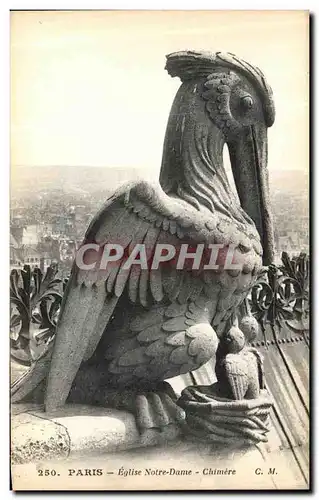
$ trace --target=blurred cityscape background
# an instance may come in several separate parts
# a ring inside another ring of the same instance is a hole
[[[11,183],[10,230],[10,269],[21,269],[25,264],[40,267],[43,272],[53,262],[58,263],[62,277],[66,277],[70,270],[75,250],[81,242],[89,222],[111,194],[123,183],[137,178],[152,179],[152,175],[145,169],[130,168],[74,167],[33,167],[15,167],[14,179]],[[279,172],[270,171],[270,186],[275,228],[276,260],[279,260],[281,252],[286,251],[292,256],[301,252],[309,253],[309,196],[308,175],[302,171],[286,171]]]
[[[308,11],[213,11],[15,11],[11,13],[11,236],[11,267],[20,267],[26,264],[44,269],[53,261],[57,261],[62,272],[68,274],[75,248],[81,241],[88,223],[110,194],[122,183],[140,177],[146,179],[157,178],[167,120],[173,100],[180,85],[179,79],[169,77],[164,68],[167,54],[184,49],[232,52],[262,69],[273,90],[277,115],[275,125],[269,131],[269,152],[268,161],[276,236],[277,258],[284,249],[291,255],[308,250],[309,228],[308,186],[309,120]],[[275,57],[279,47],[280,57]]]

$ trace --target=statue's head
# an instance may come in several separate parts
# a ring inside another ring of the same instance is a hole
[[[234,326],[228,330],[224,335],[221,341],[225,345],[227,353],[231,353],[235,354],[240,352],[244,347],[246,342],[244,333],[243,333],[238,327]]]
[[[267,128],[274,123],[275,113],[272,92],[262,72],[257,68],[229,53],[224,54],[219,52],[215,54],[186,51],[167,55],[166,69],[171,76],[177,76],[182,80],[182,84],[175,98],[167,128],[160,181],[165,193],[176,193],[198,208],[205,206],[212,211],[228,211],[229,215],[240,223],[254,223],[260,236],[264,251],[264,263],[267,264],[273,260],[273,235],[269,204],[269,194],[267,164]],[[227,144],[235,183],[240,204],[236,200],[231,190],[223,164],[223,146]]]

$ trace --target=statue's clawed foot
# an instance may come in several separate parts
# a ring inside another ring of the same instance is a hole
[[[187,426],[185,426],[186,434],[208,442],[213,442],[225,446],[232,446],[237,447],[257,444],[268,441],[267,435],[270,429],[270,413],[273,402],[266,390],[262,390],[258,398],[254,399],[233,400],[219,397],[216,384],[209,386],[205,386],[189,387],[183,390],[179,403],[185,410],[186,414]]]
[[[169,384],[164,381],[155,387],[142,393],[137,394],[135,403],[136,405],[135,411],[136,421],[142,435],[147,441],[151,438],[156,440],[159,438],[158,433],[162,434],[162,439],[172,439],[178,432],[179,426],[185,422],[185,413],[183,409],[176,404],[177,397]]]
[[[158,444],[160,441],[173,439],[179,432],[179,427],[185,423],[185,413],[183,409],[176,404],[177,398],[170,384],[166,382],[161,382],[153,385],[147,385],[131,388],[113,388],[107,387],[98,391],[95,395],[95,404],[126,410],[132,412],[135,417],[137,426],[145,444]]]

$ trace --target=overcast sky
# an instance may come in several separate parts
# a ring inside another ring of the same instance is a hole
[[[274,91],[277,116],[274,126],[269,130],[269,168],[273,170],[286,169],[308,170],[308,28],[306,12],[225,12],[219,11],[185,12],[145,11],[103,12],[12,12],[11,39],[11,164],[32,166],[63,165],[140,167],[158,170],[160,166],[163,140],[170,108],[180,80],[171,78],[164,70],[166,53],[185,49],[198,49],[233,52],[262,69]]]

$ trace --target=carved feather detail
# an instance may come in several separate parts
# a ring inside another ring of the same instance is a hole
[[[162,281],[161,270],[160,268],[156,270],[151,270],[150,275],[150,288],[152,295],[156,302],[160,302],[164,299],[164,294],[162,286]]]
[[[180,346],[182,347],[178,347],[173,350],[170,356],[170,361],[174,364],[182,365],[183,364],[187,363],[188,360],[187,351],[186,351],[184,346]]]
[[[209,300],[216,305],[218,295],[223,286],[220,274],[211,272],[207,283],[203,288],[205,276],[200,270],[197,276],[185,270],[177,270],[166,263],[158,270],[149,269],[127,270],[123,267],[124,258],[104,271],[81,271],[74,266],[73,275],[64,298],[64,303],[59,322],[48,384],[48,397],[53,408],[65,400],[81,362],[92,355],[103,333],[105,338],[105,360],[109,358],[107,371],[114,376],[118,376],[121,383],[128,383],[133,377],[132,366],[140,378],[159,380],[168,372],[178,374],[181,366],[197,368],[216,351],[217,335],[209,324],[205,304]],[[145,243],[148,260],[153,257],[156,243],[172,244],[177,249],[180,245],[180,236],[185,236],[190,245],[217,241],[219,229],[215,224],[208,224],[213,214],[206,212],[200,213],[185,201],[171,198],[159,188],[145,182],[140,182],[128,187],[122,187],[106,204],[90,224],[84,242],[96,242],[102,245],[107,242],[121,244],[129,254],[136,244]],[[121,331],[121,343],[117,341],[118,330],[107,327],[112,316],[119,318],[117,302],[126,296],[129,303],[121,302],[121,310],[131,304],[141,308],[127,323],[127,332]],[[252,279],[250,273],[246,279],[229,277],[228,287],[250,284]],[[229,233],[240,242],[243,235],[238,228],[230,225]],[[69,364],[68,377],[62,377],[60,369]],[[75,346],[72,353],[65,346],[70,344],[70,335]],[[156,303],[166,303],[165,309],[157,310]],[[225,306],[230,306],[232,302],[230,296]],[[98,293],[92,290],[99,282]],[[253,226],[249,230],[258,236]],[[256,254],[256,266],[261,258]],[[223,233],[223,238],[227,240],[227,233]],[[184,309],[188,303],[191,309]],[[151,372],[146,370],[152,365]],[[145,316],[141,313],[144,307]]]
[[[160,324],[165,311],[165,307],[158,307],[149,311],[145,311],[141,314],[137,314],[134,318],[129,325],[130,330],[134,332],[140,332],[144,330],[144,329],[153,325]]]
[[[146,351],[141,347],[138,348],[127,352],[121,356],[120,357],[117,362],[119,366],[137,366],[140,364],[148,363],[149,361],[146,356],[147,351]]]
[[[179,316],[183,316],[185,313],[187,309],[187,305],[186,303],[182,304],[176,303],[178,302],[174,302],[168,306],[165,311],[165,316],[169,318],[173,318]]]
[[[240,355],[236,355],[228,354],[225,359],[223,365],[225,370],[232,394],[233,398],[237,400],[243,399],[247,391],[248,387],[249,380],[247,370],[247,365],[244,359]]]
[[[141,266],[137,265],[133,265],[131,268],[128,285],[128,292],[130,300],[134,303],[137,301],[138,296],[139,282],[141,271]]]
[[[170,319],[164,322],[162,326],[163,330],[167,332],[176,332],[185,330],[186,326],[185,317],[183,316],[179,316]]]
[[[163,337],[163,333],[161,330],[161,326],[157,324],[155,324],[144,329],[138,334],[137,339],[139,342],[144,343],[151,343]]]
[[[171,335],[165,339],[165,343],[174,346],[182,346],[186,344],[186,340],[185,333],[183,330],[183,332],[173,333],[175,334]]]

